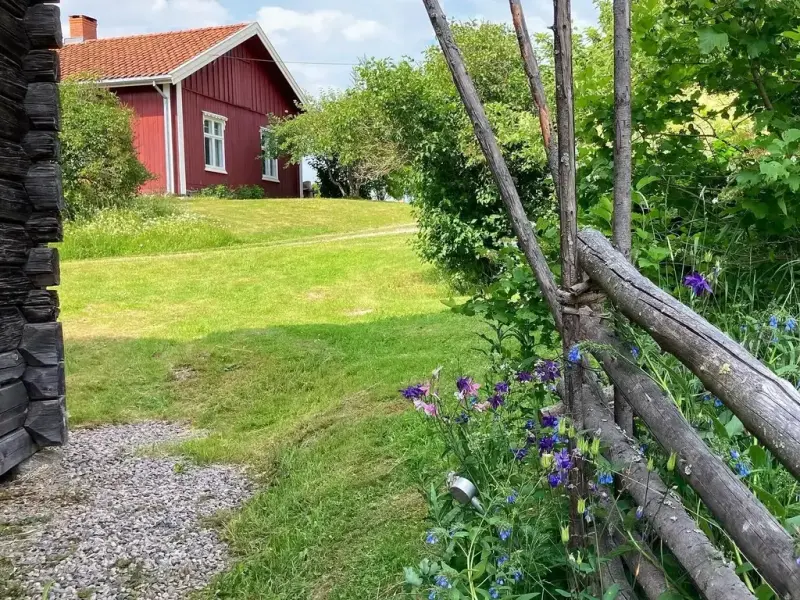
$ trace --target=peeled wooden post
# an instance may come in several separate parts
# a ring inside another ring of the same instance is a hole
[[[523,61],[524,67],[534,102],[538,112],[541,132],[550,170],[556,189],[558,188],[559,175],[558,158],[554,142],[555,134],[551,120],[544,88],[537,59],[532,46],[523,11],[521,0],[509,0],[514,25]]]
[[[558,298],[558,292],[553,275],[538,243],[517,191],[512,177],[492,131],[490,124],[473,83],[467,72],[465,64],[438,0],[422,0],[426,9],[456,86],[468,115],[473,124],[476,137],[494,177],[520,247],[533,270],[542,293],[549,306],[557,327],[561,330],[561,309]]]
[[[644,277],[597,231],[585,230],[579,234],[579,250],[582,267],[596,284],[600,285],[623,314],[648,331],[664,350],[674,355],[698,377],[709,391],[719,397],[752,434],[756,436],[795,477],[800,477],[800,392],[787,381],[777,376],[741,346],[700,316]]]
[[[614,57],[615,122],[613,239],[616,247],[630,261],[632,242],[632,197],[631,193],[632,179],[632,125],[631,92],[632,83],[631,66],[631,0],[613,0],[614,24]],[[631,436],[634,431],[633,412],[621,393],[615,393],[615,421]]]

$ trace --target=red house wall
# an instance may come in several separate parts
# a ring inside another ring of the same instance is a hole
[[[279,160],[279,183],[263,181],[260,160],[261,144],[260,127],[268,125],[268,115],[296,114],[295,95],[275,64],[270,62],[271,57],[257,39],[251,39],[205,67],[182,82],[186,175],[187,191],[193,191],[210,185],[223,184],[231,186],[260,184],[268,197],[299,197],[301,192],[300,165],[288,165],[285,159]],[[225,136],[225,159],[227,175],[205,171],[203,120],[204,111],[227,117]]]
[[[116,88],[112,90],[120,99],[123,103],[134,110],[136,115],[133,122],[133,128],[135,139],[135,144],[140,160],[155,178],[144,185],[141,190],[144,193],[165,193],[167,189],[166,168],[166,153],[164,137],[164,116],[163,99],[152,86]]]

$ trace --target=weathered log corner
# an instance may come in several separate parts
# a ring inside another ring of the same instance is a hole
[[[48,287],[60,285],[59,251],[48,247],[48,243],[62,240],[61,214],[64,205],[59,158],[60,109],[58,91],[60,72],[56,50],[63,43],[57,0],[8,0],[0,3],[0,475],[7,473],[43,447],[63,445],[67,439],[63,337],[58,318],[58,295]]]

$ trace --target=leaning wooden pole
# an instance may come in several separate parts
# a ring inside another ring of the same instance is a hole
[[[708,600],[753,600],[754,596],[750,593],[718,549],[709,541],[683,506],[680,498],[668,489],[656,472],[649,472],[636,447],[613,422],[613,415],[605,404],[597,385],[584,385],[584,399],[586,411],[586,427],[598,435],[608,451],[612,464],[617,465],[624,488],[642,508],[644,516],[652,526],[655,532],[668,547],[684,568],[701,594]]]
[[[558,188],[559,176],[558,158],[554,141],[556,137],[550,115],[544,86],[542,82],[539,66],[528,31],[521,0],[509,0],[513,22],[521,52],[524,67],[531,91],[532,97],[538,113],[543,141],[551,174],[556,188]]]
[[[631,0],[613,0],[614,26],[614,58],[615,120],[613,236],[614,243],[618,250],[630,260],[632,245],[632,122],[631,95],[632,82],[631,65]],[[615,392],[615,420],[629,435],[633,435],[634,429],[633,411],[620,392]]]
[[[581,265],[595,283],[599,284],[624,315],[648,331],[664,350],[674,355],[698,377],[709,391],[719,397],[753,435],[757,437],[795,477],[800,477],[800,392],[787,381],[779,377],[744,348],[689,308],[644,277],[597,231],[583,230],[578,237]]]
[[[763,578],[781,595],[789,594],[791,590],[800,590],[800,569],[795,562],[794,545],[792,537],[728,466],[711,450],[684,418],[673,401],[665,397],[659,386],[629,359],[628,348],[600,324],[598,319],[582,318],[582,324],[584,337],[598,343],[593,352],[624,401],[630,404],[666,452],[677,454],[676,472],[688,482],[721,525]]]
[[[509,170],[495,138],[474,84],[469,76],[462,56],[455,42],[450,28],[438,0],[422,0],[425,7],[466,110],[473,124],[475,134],[494,177],[520,247],[534,272],[542,294],[549,306],[557,326],[560,330],[562,317],[555,280],[544,255],[537,241],[532,227],[523,207]]]

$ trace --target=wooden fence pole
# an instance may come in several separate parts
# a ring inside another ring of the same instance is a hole
[[[456,86],[469,117],[473,124],[475,134],[494,177],[520,247],[535,275],[543,296],[547,302],[557,326],[560,330],[562,317],[557,286],[545,257],[537,241],[530,222],[525,212],[511,175],[492,131],[491,126],[479,98],[474,84],[468,74],[462,57],[438,0],[422,0],[426,9]]]
[[[599,284],[623,314],[648,331],[664,350],[674,355],[700,379],[709,391],[719,397],[742,422],[748,431],[757,437],[795,477],[800,477],[800,392],[787,381],[779,377],[741,346],[682,303],[641,275],[599,232],[586,229],[579,234],[579,249],[581,265],[595,283]]]
[[[631,259],[632,233],[631,215],[632,211],[632,120],[631,97],[632,78],[631,71],[631,0],[613,0],[614,24],[614,53],[615,125],[613,239],[616,247],[626,258]],[[634,434],[634,413],[621,393],[615,393],[615,420],[629,436]]]

